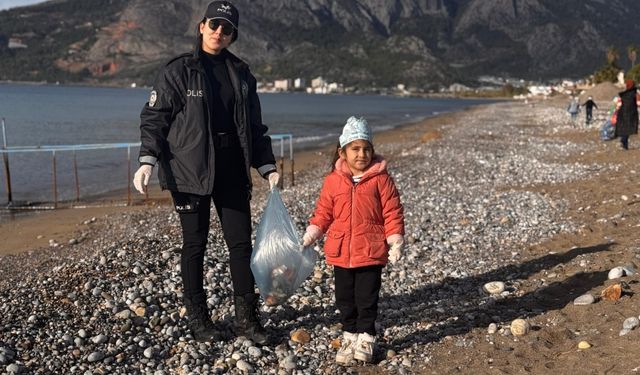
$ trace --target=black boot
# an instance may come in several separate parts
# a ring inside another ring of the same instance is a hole
[[[199,342],[203,342],[222,341],[224,337],[216,328],[210,318],[210,314],[203,296],[199,298],[198,297],[190,298],[185,297],[184,301],[187,312],[188,321],[187,325],[194,339]]]
[[[258,344],[263,345],[267,343],[267,338],[265,330],[261,324],[259,319],[258,302],[259,295],[252,293],[240,296],[234,296],[235,314],[236,318],[234,324],[235,332],[237,336],[244,336]]]

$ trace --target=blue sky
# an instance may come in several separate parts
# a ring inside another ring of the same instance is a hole
[[[3,10],[15,7],[22,6],[30,5],[45,2],[42,0],[0,0],[0,10]]]

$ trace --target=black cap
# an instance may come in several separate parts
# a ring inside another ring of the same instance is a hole
[[[231,23],[237,31],[238,26],[239,14],[237,8],[233,4],[228,1],[212,1],[208,6],[205,14],[205,18],[212,19],[223,19]]]

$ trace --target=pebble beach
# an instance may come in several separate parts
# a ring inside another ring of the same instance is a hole
[[[633,163],[639,151],[632,137],[632,149],[625,155],[614,141],[606,143],[597,139],[597,126],[585,128],[571,124],[562,101],[498,102],[374,135],[375,151],[387,158],[405,209],[406,243],[404,258],[384,269],[378,324],[378,345],[374,363],[339,366],[334,360],[341,332],[333,295],[333,272],[320,251],[315,270],[286,305],[261,307],[262,320],[273,343],[263,346],[232,335],[233,305],[226,250],[217,218],[212,221],[205,265],[205,288],[213,318],[228,337],[225,341],[199,344],[187,332],[181,300],[180,259],[181,238],[178,217],[170,205],[160,204],[80,221],[76,230],[64,240],[51,241],[48,247],[0,257],[0,372],[12,374],[180,374],[229,373],[296,374],[529,373],[566,372],[586,360],[599,361],[584,373],[600,373],[640,347],[635,325],[626,322],[627,334],[618,335],[626,319],[640,315],[640,305],[632,290],[640,292],[635,271],[637,227],[640,213],[633,203],[640,199]],[[296,186],[286,186],[281,195],[301,234],[308,222],[331,157],[328,150],[313,150],[296,175]],[[254,230],[267,199],[267,182],[259,181],[254,188],[252,206]],[[616,305],[599,297],[600,290],[616,281],[621,280],[623,292]],[[640,365],[630,358],[612,373],[627,373]],[[589,294],[595,297],[587,303],[574,305],[574,299]],[[615,193],[601,184],[619,177]],[[616,278],[608,279],[610,269],[625,267]],[[605,348],[604,342],[611,342],[611,355],[602,358]],[[589,342],[591,349],[577,348],[581,341]],[[596,125],[604,118],[604,113],[596,113]]]

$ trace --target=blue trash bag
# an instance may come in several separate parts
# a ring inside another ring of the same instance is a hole
[[[270,192],[265,209],[256,230],[256,238],[250,264],[259,291],[266,304],[271,306],[283,304],[294,294],[297,289],[312,272],[318,256],[312,246],[302,249],[301,241],[294,224],[284,204],[277,188],[273,188]]]
[[[600,140],[604,141],[611,140],[615,138],[615,128],[609,119],[601,126],[600,131]]]

